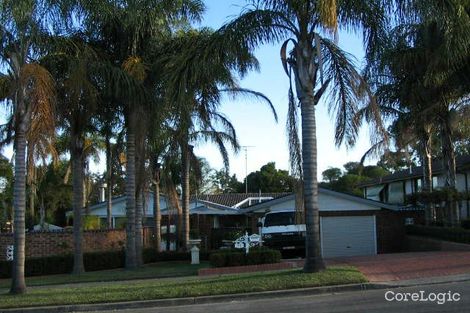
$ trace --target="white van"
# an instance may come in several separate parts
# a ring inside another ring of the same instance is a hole
[[[264,246],[283,251],[290,250],[305,250],[305,241],[306,229],[305,224],[296,224],[295,211],[289,210],[270,212],[266,213],[257,226],[259,227]]]

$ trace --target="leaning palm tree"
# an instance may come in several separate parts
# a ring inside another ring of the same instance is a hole
[[[25,179],[26,165],[25,156],[27,141],[27,134],[36,115],[40,115],[50,117],[43,122],[53,124],[53,106],[55,94],[53,80],[49,72],[38,63],[38,59],[46,53],[42,44],[48,36],[42,26],[52,21],[51,17],[57,12],[48,2],[32,1],[0,1],[0,56],[1,62],[7,74],[0,74],[3,80],[8,82],[7,104],[10,105],[13,119],[15,162],[14,201],[15,218],[14,223],[14,255],[11,293],[24,293],[26,289],[24,278],[25,244]]]
[[[239,17],[225,25],[219,30],[231,42],[243,42],[251,49],[261,44],[278,42],[284,40],[281,49],[281,58],[283,67],[291,82],[289,93],[289,116],[287,120],[287,127],[289,135],[290,159],[294,173],[303,179],[303,188],[306,225],[306,259],[304,271],[309,272],[321,270],[324,266],[320,251],[320,242],[317,171],[317,147],[315,107],[328,89],[331,101],[329,107],[336,117],[336,128],[335,141],[337,145],[344,142],[350,146],[355,142],[360,121],[355,116],[361,105],[373,105],[367,87],[351,61],[351,57],[339,48],[334,41],[327,37],[331,34],[336,34],[338,25],[356,29],[363,28],[368,54],[371,58],[376,51],[373,44],[381,39],[381,31],[384,27],[384,19],[382,1],[343,1],[329,0],[307,1],[288,0],[284,1],[268,0],[264,1],[250,1],[251,5]],[[297,112],[297,102],[294,98],[294,90],[300,105],[302,142],[298,137]],[[377,122],[377,126],[381,129],[379,116],[372,106],[368,118]]]
[[[164,80],[167,84],[166,97],[168,102],[173,103],[173,119],[175,126],[175,138],[178,143],[181,156],[181,164],[182,208],[183,212],[181,249],[186,249],[189,238],[190,164],[196,159],[191,146],[201,140],[216,143],[227,170],[229,165],[226,144],[229,143],[236,153],[239,148],[234,127],[227,118],[218,111],[222,95],[226,92],[230,92],[233,96],[240,95],[252,96],[264,100],[270,105],[276,119],[276,114],[269,99],[259,93],[250,90],[244,89],[239,86],[235,77],[236,72],[242,75],[249,69],[257,67],[257,61],[246,46],[234,43],[229,46],[225,45],[226,41],[220,33],[207,29],[201,29],[180,33],[163,47],[159,60],[161,66],[164,70]],[[181,51],[175,55],[174,51]]]

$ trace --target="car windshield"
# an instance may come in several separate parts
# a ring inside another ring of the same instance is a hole
[[[295,217],[294,212],[282,212],[278,213],[271,213],[266,215],[264,223],[264,227],[277,226],[290,225],[295,224]]]

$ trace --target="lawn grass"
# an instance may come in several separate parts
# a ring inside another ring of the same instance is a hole
[[[26,286],[42,286],[62,284],[67,284],[93,282],[119,281],[126,280],[169,277],[176,277],[197,275],[198,269],[205,268],[210,266],[208,262],[202,262],[198,265],[192,265],[187,261],[173,261],[169,262],[160,262],[146,265],[140,268],[130,271],[122,269],[88,272],[78,275],[65,274],[44,276],[26,277]],[[0,288],[9,288],[11,281],[10,279],[0,279]]]
[[[92,286],[57,288],[32,288],[25,294],[16,296],[5,294],[0,295],[0,308],[29,307],[34,306],[80,304],[101,303],[186,297],[251,292],[334,285],[367,282],[366,278],[353,267],[333,267],[319,273],[306,274],[297,269],[271,272],[243,274],[200,279],[196,277],[189,277],[183,280],[169,281],[158,281],[118,282],[108,283]]]

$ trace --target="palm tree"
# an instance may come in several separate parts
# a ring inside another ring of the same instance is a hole
[[[89,29],[93,29],[99,39],[112,56],[115,64],[119,64],[135,79],[144,83],[146,72],[143,60],[148,45],[168,35],[175,27],[184,26],[191,20],[198,20],[204,7],[202,2],[197,0],[172,1],[158,0],[130,0],[122,2],[89,0],[82,3],[87,13],[86,24]],[[127,227],[126,256],[126,268],[133,268],[137,265],[136,260],[136,225],[135,218],[136,196],[135,133],[136,121],[135,108],[139,109],[139,105],[144,107],[145,99],[141,89],[133,95],[135,96],[116,100],[123,108],[127,138],[126,143],[127,147],[126,156],[127,161],[126,170],[126,205]]]
[[[73,222],[74,240],[74,261],[73,274],[80,274],[84,272],[82,242],[82,216],[85,210],[87,194],[85,186],[85,171],[87,159],[95,148],[95,142],[90,138],[90,134],[94,131],[93,118],[96,112],[99,91],[96,82],[104,80],[102,63],[98,61],[95,51],[86,43],[85,39],[79,36],[67,39],[67,44],[63,45],[55,57],[49,60],[51,70],[54,74],[61,94],[60,101],[60,115],[62,130],[68,134],[68,143],[71,159],[72,177],[74,224]]]
[[[456,177],[455,170],[455,157],[453,143],[456,112],[469,104],[463,100],[469,92],[468,72],[470,68],[468,55],[470,24],[470,18],[463,1],[450,1],[445,5],[440,1],[414,1],[414,18],[394,28],[388,37],[392,38],[383,48],[375,65],[375,75],[371,77],[376,86],[378,98],[387,108],[386,112],[390,110],[397,112],[395,124],[399,133],[407,133],[407,142],[418,141],[418,150],[425,170],[424,177],[423,191],[432,192],[432,156],[441,150],[446,177],[445,186],[455,188]],[[451,224],[457,224],[458,214],[455,202],[449,212]],[[441,149],[433,148],[433,132],[439,133]],[[433,208],[428,208],[425,220],[430,221],[429,211]]]
[[[304,272],[320,271],[324,266],[320,251],[320,243],[317,170],[317,148],[315,107],[328,88],[331,96],[330,109],[336,115],[336,130],[335,141],[338,146],[345,141],[349,146],[354,143],[360,122],[355,116],[361,104],[373,104],[370,95],[362,78],[358,73],[350,60],[350,56],[339,48],[335,42],[322,35],[336,33],[338,25],[356,29],[363,28],[368,57],[372,57],[376,51],[373,44],[379,42],[384,23],[382,1],[303,1],[289,0],[285,1],[268,0],[264,1],[251,1],[252,6],[247,8],[239,17],[222,27],[219,31],[225,34],[230,42],[243,42],[251,49],[260,44],[277,42],[285,39],[281,49],[281,57],[283,66],[292,83],[289,91],[289,115],[287,125],[289,134],[290,156],[293,171],[303,179],[304,204],[306,219],[306,258]],[[295,93],[300,104],[302,143],[297,136],[297,108],[292,84],[295,86]],[[373,114],[369,115],[371,121],[375,121],[380,130],[380,119],[376,110],[370,110]],[[289,43],[293,47],[288,50]]]
[[[250,68],[257,66],[257,62],[253,55],[242,45],[225,46],[225,41],[221,34],[207,29],[201,29],[181,33],[163,46],[163,50],[158,60],[163,70],[164,80],[167,84],[166,97],[170,103],[174,103],[173,119],[175,126],[175,132],[174,137],[178,143],[181,157],[182,215],[182,233],[181,248],[186,250],[189,238],[190,165],[198,159],[194,156],[192,143],[196,143],[201,140],[216,143],[227,170],[229,163],[225,144],[229,143],[236,152],[239,148],[234,127],[227,118],[218,111],[222,94],[229,91],[232,95],[245,95],[252,96],[266,100],[273,110],[275,116],[275,112],[269,99],[259,93],[239,87],[235,77],[235,73],[243,74]],[[179,55],[173,52],[180,51]]]
[[[53,80],[49,72],[38,63],[38,58],[45,54],[44,47],[40,45],[46,37],[41,26],[49,22],[53,24],[52,15],[57,12],[50,4],[37,1],[20,2],[16,1],[0,1],[0,57],[2,62],[6,67],[7,74],[1,74],[1,80],[8,81],[7,104],[11,106],[13,120],[15,159],[14,199],[14,255],[11,293],[23,293],[27,290],[24,279],[25,243],[25,193],[26,155],[27,135],[31,128],[35,116],[40,115],[47,117],[42,123],[52,126],[54,119],[53,106],[55,94]]]

